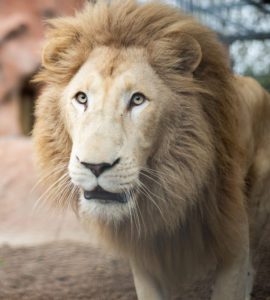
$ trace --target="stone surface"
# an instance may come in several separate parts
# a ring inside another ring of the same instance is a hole
[[[37,70],[40,64],[41,50],[44,38],[45,23],[45,19],[62,15],[69,15],[74,14],[74,10],[82,6],[83,0],[71,0],[67,1],[59,0],[38,0],[32,1],[10,0],[1,0],[0,3],[0,135],[14,135],[22,132],[18,111],[20,110],[20,102],[23,101],[21,93],[24,86]]]

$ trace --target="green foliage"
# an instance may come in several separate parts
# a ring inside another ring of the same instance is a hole
[[[0,267],[2,267],[4,265],[4,261],[0,256]]]

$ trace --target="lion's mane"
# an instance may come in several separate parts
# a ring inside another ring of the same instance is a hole
[[[177,107],[171,107],[171,115],[163,124],[163,139],[154,157],[148,160],[151,168],[162,174],[167,174],[160,181],[160,185],[168,200],[166,204],[172,207],[169,215],[164,211],[166,222],[151,211],[147,208],[141,207],[145,231],[130,238],[130,223],[128,219],[116,231],[111,224],[96,222],[95,228],[103,238],[122,250],[137,255],[146,260],[166,261],[165,265],[176,264],[177,258],[171,249],[178,245],[182,250],[183,264],[190,257],[198,257],[199,263],[201,253],[223,261],[228,259],[236,253],[241,234],[237,229],[240,223],[245,219],[242,176],[240,172],[241,150],[238,144],[237,129],[237,97],[232,82],[232,76],[226,52],[217,39],[215,34],[178,10],[159,3],[138,4],[134,1],[113,1],[109,4],[105,1],[89,4],[74,17],[62,18],[51,21],[43,56],[42,68],[36,80],[47,84],[37,102],[36,115],[37,120],[34,131],[34,137],[38,163],[47,176],[48,185],[54,183],[61,175],[55,171],[67,165],[71,149],[71,142],[64,125],[61,108],[58,100],[63,89],[86,60],[93,49],[99,46],[120,47],[136,47],[148,49],[149,63],[160,77],[174,93],[175,97],[196,97],[200,102],[203,114],[209,126],[209,132],[196,132],[189,119],[183,122],[184,115],[180,114]],[[189,36],[196,40],[201,47],[202,59],[192,77],[183,75],[178,67],[180,59],[176,50],[182,48],[183,52],[190,51],[187,44],[181,41],[180,36]],[[209,147],[209,160],[200,159],[200,148]],[[204,134],[210,135],[212,142],[210,146],[204,144]],[[185,130],[188,140],[181,140],[181,130]],[[186,124],[186,128],[176,131],[178,124]],[[54,198],[59,198],[56,187],[53,193]],[[66,197],[61,198],[64,206]],[[77,193],[73,201],[77,203]]]

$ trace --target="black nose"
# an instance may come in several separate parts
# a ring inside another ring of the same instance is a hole
[[[97,177],[101,175],[104,171],[112,168],[117,164],[119,163],[120,159],[121,158],[117,158],[112,164],[103,162],[104,163],[94,164],[86,162],[79,162],[87,168],[90,169],[93,174]]]

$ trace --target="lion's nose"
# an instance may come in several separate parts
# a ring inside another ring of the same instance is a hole
[[[91,171],[96,177],[100,176],[105,170],[108,170],[112,168],[117,164],[119,163],[120,159],[121,158],[116,159],[112,164],[110,163],[103,162],[98,164],[96,164],[80,161],[81,160],[77,157],[81,164]]]

